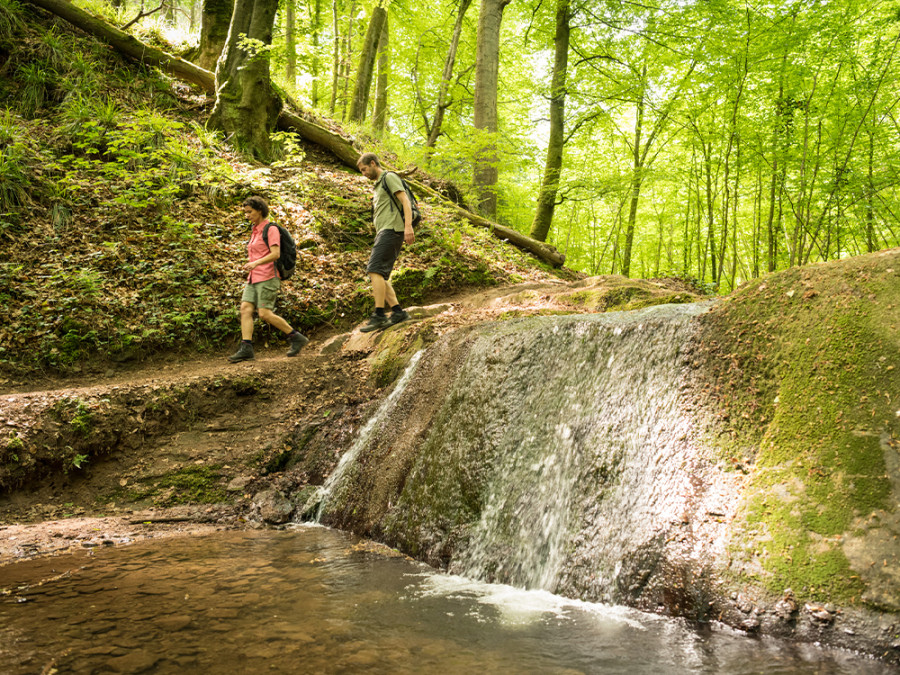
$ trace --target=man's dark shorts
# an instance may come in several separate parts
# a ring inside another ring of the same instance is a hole
[[[398,232],[392,229],[384,229],[377,233],[366,271],[368,275],[374,273],[388,280],[404,242],[404,232]]]

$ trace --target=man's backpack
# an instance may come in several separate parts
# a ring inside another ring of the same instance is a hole
[[[291,277],[295,270],[296,266],[297,251],[295,242],[287,229],[273,222],[269,222],[265,227],[263,231],[263,239],[268,248],[268,232],[270,227],[274,226],[280,231],[280,258],[274,262],[279,273],[282,280],[286,280]]]
[[[416,198],[407,182],[400,176],[394,172],[385,172],[385,174],[392,173],[399,178],[404,189],[408,197],[411,206],[412,226],[415,228],[421,220],[421,215]],[[392,208],[395,206],[402,216],[402,206],[396,197],[387,187],[386,180],[382,179],[380,185],[389,196],[391,200]]]

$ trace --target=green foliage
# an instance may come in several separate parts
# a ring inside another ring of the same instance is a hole
[[[29,161],[31,156],[29,147],[24,141],[28,132],[19,124],[11,110],[7,109],[0,116],[0,216],[13,213],[28,203],[29,189],[31,183]]]
[[[254,38],[250,38],[245,34],[241,33],[238,38],[238,48],[243,51],[248,55],[250,61],[263,58],[268,58],[273,48],[260,40]]]
[[[10,432],[6,440],[6,455],[12,462],[17,463],[20,461],[19,454],[22,453],[25,447],[23,440],[16,432]]]
[[[23,27],[23,22],[21,16],[21,5],[14,0],[0,0],[0,39],[8,39],[20,34]]]
[[[46,62],[38,61],[24,64],[17,70],[17,77],[22,83],[20,103],[20,107],[26,117],[32,117],[48,100],[55,82],[55,75]]]
[[[85,437],[90,435],[93,425],[93,413],[91,408],[81,399],[77,397],[63,397],[54,403],[50,410],[51,415],[60,422],[69,426],[78,436]]]
[[[303,160],[305,156],[305,152],[302,148],[300,135],[290,132],[279,132],[270,133],[270,140],[273,146],[273,154],[282,158],[272,164],[277,167],[284,166],[299,165]]]

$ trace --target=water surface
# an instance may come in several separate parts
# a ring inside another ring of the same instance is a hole
[[[612,606],[571,601],[542,591],[525,591],[445,575],[352,536],[321,527],[303,526],[287,531],[224,532],[200,537],[143,542],[126,547],[97,550],[91,555],[36,560],[0,568],[0,588],[10,592],[0,597],[0,670],[3,674],[124,672],[175,673],[604,673],[723,673],[880,674],[895,672],[887,666],[849,653],[742,636],[723,630],[696,631],[682,622]]]

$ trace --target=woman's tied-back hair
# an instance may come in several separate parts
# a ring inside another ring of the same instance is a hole
[[[372,153],[366,153],[361,155],[357,163],[357,166],[362,165],[369,165],[374,163],[381,168],[380,162],[376,154]]]
[[[249,207],[259,212],[264,218],[268,217],[269,211],[269,207],[265,199],[259,196],[254,195],[245,199],[241,205],[244,206]]]

